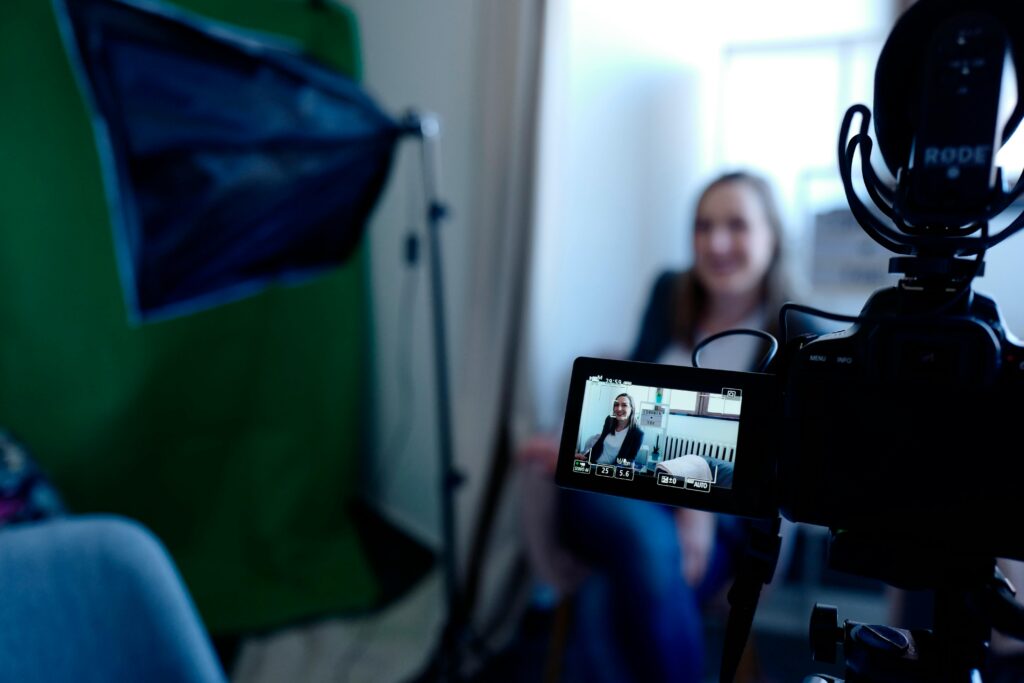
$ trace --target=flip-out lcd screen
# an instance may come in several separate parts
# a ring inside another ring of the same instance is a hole
[[[749,490],[771,444],[758,443],[757,434],[767,415],[757,399],[767,397],[771,376],[581,358],[574,367],[558,468],[558,482],[564,486],[740,514],[755,514],[748,504],[763,496]]]

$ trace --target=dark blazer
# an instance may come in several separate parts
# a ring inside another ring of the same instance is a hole
[[[676,279],[681,275],[681,271],[665,271],[659,275],[652,289],[643,317],[638,338],[629,359],[644,362],[655,362],[673,341],[673,322],[675,314]],[[820,335],[838,328],[825,324],[815,319],[800,315],[794,315],[789,325],[788,335],[790,339],[801,334],[809,334]],[[777,315],[779,311],[768,311],[770,315]]]
[[[625,460],[632,463],[636,456],[643,441],[644,433],[634,422],[628,429],[616,460]],[[592,448],[589,460],[592,463],[596,463],[603,452],[604,440],[613,431],[616,420],[610,417],[606,420],[598,440]]]
[[[660,274],[654,285],[643,317],[637,342],[630,356],[630,360],[645,362],[656,362],[658,358],[673,341],[672,321],[674,314],[674,289],[676,278],[681,274],[677,271],[667,271]]]

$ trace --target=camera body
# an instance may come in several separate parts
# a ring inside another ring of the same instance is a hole
[[[1024,349],[1007,333],[994,301],[980,294],[965,295],[961,310],[928,315],[952,296],[949,292],[915,289],[905,280],[900,286],[876,292],[865,305],[860,322],[841,332],[793,341],[781,357],[780,373],[783,405],[777,473],[781,511],[789,520],[864,533],[880,538],[912,540],[916,545],[971,554],[1024,558],[1024,535],[1014,532],[1012,525],[1019,516],[1024,467],[1017,427],[1024,405]]]

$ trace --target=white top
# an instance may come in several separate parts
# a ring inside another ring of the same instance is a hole
[[[619,431],[613,431],[604,438],[604,448],[596,464],[603,465],[610,465],[614,463],[620,451],[626,435],[628,431],[628,427]]]
[[[748,335],[733,335],[716,340],[701,351],[701,368],[750,371],[763,356],[767,349],[766,342],[759,338]],[[692,349],[674,341],[657,359],[657,363],[691,367]],[[737,328],[762,329],[765,321],[764,312],[759,309],[735,326]],[[710,335],[698,328],[695,337],[698,344]]]

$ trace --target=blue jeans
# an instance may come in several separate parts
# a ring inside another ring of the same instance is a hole
[[[696,683],[702,679],[704,666],[704,639],[699,604],[719,590],[731,576],[732,552],[742,534],[737,519],[720,517],[715,545],[703,583],[695,589],[687,584],[681,573],[682,557],[672,508],[647,502],[590,493],[562,491],[559,514],[563,544],[593,568],[598,575],[581,588],[575,635],[587,642],[578,646],[588,659],[601,658],[592,675],[598,680],[625,680],[673,683]]]
[[[0,680],[24,683],[106,683],[137,682],[224,683],[225,678],[190,597],[164,548],[151,533],[132,521],[109,516],[65,517],[0,529]]]

